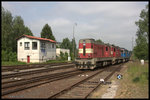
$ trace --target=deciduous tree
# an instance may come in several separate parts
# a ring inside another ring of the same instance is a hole
[[[2,56],[2,60],[9,61],[13,61],[16,57],[17,59],[17,53],[16,55],[17,49],[17,43],[16,38],[17,38],[22,35],[25,34],[29,35],[33,35],[31,31],[28,27],[24,25],[24,22],[22,18],[20,17],[22,16],[17,16],[13,17],[10,11],[7,10],[2,7],[1,8],[2,13],[1,16],[2,24],[1,22],[2,28],[1,37],[1,41],[2,53],[1,51]]]
[[[140,14],[140,19],[136,22],[135,23],[138,27],[138,29],[136,35],[137,37],[136,42],[136,46],[135,46],[133,51],[134,51],[135,56],[139,59],[148,59],[149,54],[148,53],[149,36],[149,30],[148,32],[149,25],[148,20],[149,16],[148,5],[146,5],[146,9],[143,9]]]

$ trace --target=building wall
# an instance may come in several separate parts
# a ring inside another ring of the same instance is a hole
[[[60,52],[66,53],[64,52],[68,53],[68,56],[70,56],[70,50],[68,49],[56,48],[56,56],[60,56]]]
[[[39,47],[40,41],[39,40],[31,39],[24,37],[20,38],[17,42],[17,55],[18,61],[27,62],[27,56],[30,56],[30,62],[39,62]],[[32,42],[37,42],[37,50],[32,50]],[[29,50],[25,50],[25,43],[23,42],[29,42],[30,43],[29,46],[30,47]],[[22,42],[22,46],[20,46],[20,42]]]
[[[48,42],[46,41],[40,41],[40,62],[44,62],[48,60],[55,60],[56,58],[56,44],[54,43]],[[41,49],[43,48],[41,48],[42,42],[46,43],[45,44],[45,48],[46,46],[45,51],[44,53]],[[52,48],[52,44],[54,44],[54,48]]]

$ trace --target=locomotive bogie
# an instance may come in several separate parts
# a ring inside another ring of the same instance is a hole
[[[95,64],[94,59],[75,59],[76,68],[81,69],[94,69],[95,68]]]

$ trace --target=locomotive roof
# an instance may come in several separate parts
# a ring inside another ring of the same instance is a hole
[[[94,39],[90,38],[86,38],[84,39],[80,39],[79,42],[82,43],[84,42],[82,41],[86,41],[86,43],[94,43],[96,41]]]
[[[86,42],[91,43],[99,44],[108,46],[112,46],[116,48],[125,49],[123,50],[130,51],[126,49],[118,46],[116,46],[113,44],[105,43],[101,43],[94,40],[96,39],[90,38],[85,38],[85,39],[81,39],[78,41],[82,43],[84,41],[82,40],[86,40]],[[92,40],[92,41],[91,42],[91,40]]]
[[[81,44],[83,41],[84,40],[86,40],[87,43],[93,43],[97,44],[106,45],[104,43],[100,43],[96,41],[94,40],[96,39],[90,38],[84,38],[86,39],[81,39],[79,40]]]
[[[126,48],[122,48],[113,44],[105,43],[101,43],[94,40],[96,39],[90,38],[84,38],[86,39],[81,39],[79,40],[82,44],[83,40],[86,40],[86,42],[91,43],[99,44],[108,46],[112,46],[116,48],[124,49]],[[91,42],[91,40],[92,40],[92,41]]]
[[[82,40],[80,41],[85,40],[94,40],[95,42],[95,39],[91,38],[83,38],[85,39],[81,39],[78,41]]]

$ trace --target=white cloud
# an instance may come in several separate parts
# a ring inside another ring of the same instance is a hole
[[[11,12],[14,12],[15,10],[15,8],[10,4],[6,2],[2,2],[2,7],[3,7]]]
[[[71,24],[72,24],[71,21],[68,20],[63,18],[57,18],[55,19],[50,21],[51,25],[52,25],[56,27],[60,27],[67,26]]]
[[[92,3],[86,2],[88,3],[84,2],[86,3],[66,3],[60,4],[60,5],[62,9],[72,13],[77,13],[83,15],[89,15],[93,14],[104,13],[108,16],[119,16],[117,15],[124,16],[132,16],[136,14],[138,13],[136,12],[140,12],[138,10],[140,9],[141,11],[142,6],[140,6],[138,5],[137,7],[137,3],[131,2],[92,2],[94,3],[90,2]]]

